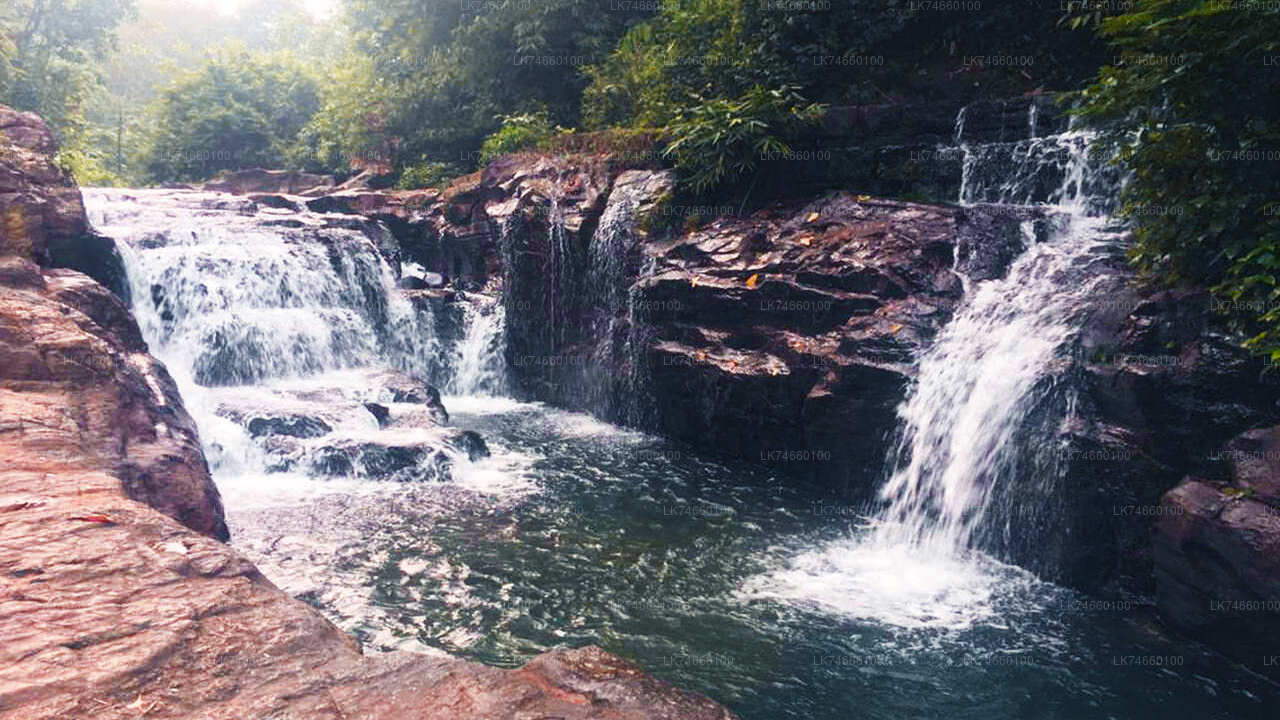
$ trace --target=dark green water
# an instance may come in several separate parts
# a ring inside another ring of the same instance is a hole
[[[521,454],[535,490],[517,499],[417,517],[384,518],[365,540],[371,563],[352,563],[346,571],[371,573],[366,579],[390,633],[485,663],[515,667],[545,649],[596,644],[638,663],[653,674],[723,702],[748,720],[784,718],[1274,718],[1280,697],[1277,687],[1192,644],[1168,638],[1147,608],[1099,603],[979,557],[972,564],[914,567],[912,559],[857,550],[858,512],[817,494],[795,489],[762,470],[707,462],[678,447],[564,412],[508,404],[498,412],[475,412],[477,400],[454,412],[454,424],[481,431],[500,452]]]

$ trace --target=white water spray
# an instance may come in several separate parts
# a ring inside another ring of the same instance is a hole
[[[1099,295],[1100,277],[1091,266],[1119,240],[1104,218],[1091,214],[1090,192],[1096,183],[1089,134],[1077,131],[1011,143],[969,144],[964,139],[965,112],[957,118],[956,139],[964,158],[960,202],[968,204],[979,202],[1045,206],[1052,229],[1042,243],[1024,226],[1028,246],[1001,278],[966,284],[967,295],[950,322],[920,360],[915,385],[900,409],[900,441],[890,459],[891,473],[879,494],[886,506],[862,533],[793,559],[789,567],[748,583],[748,592],[803,603],[814,603],[848,615],[901,627],[967,628],[996,616],[999,598],[1035,580],[1029,573],[1000,563],[975,549],[1000,484],[1044,481],[1020,476],[1018,434],[1032,409],[1054,389],[1053,368]]]

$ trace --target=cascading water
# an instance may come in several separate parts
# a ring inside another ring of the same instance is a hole
[[[1052,493],[1043,486],[1055,483],[1053,453],[1027,453],[1029,416],[1048,402],[1070,408],[1070,390],[1056,381],[1054,371],[1109,278],[1098,269],[1116,250],[1121,233],[1096,211],[1106,204],[1105,191],[1111,187],[1090,150],[1091,134],[1078,131],[1008,143],[971,144],[965,141],[965,111],[956,122],[957,151],[964,154],[961,204],[1043,205],[1052,229],[1039,243],[1029,222],[1024,228],[1027,247],[1001,278],[966,284],[966,298],[920,362],[914,388],[900,408],[900,440],[889,462],[889,477],[879,494],[884,506],[861,533],[795,559],[791,567],[750,583],[751,592],[818,602],[853,616],[871,618],[893,625],[964,628],[994,616],[1001,592],[1036,581],[1026,573],[998,562],[980,550],[999,552],[1017,540],[1018,494],[1009,487],[1042,486],[1024,496],[1035,500]]]
[[[439,351],[429,307],[418,310],[395,289],[394,271],[378,248],[386,230],[375,223],[290,209],[263,208],[246,199],[184,191],[133,191],[94,190],[84,193],[93,224],[117,240],[133,290],[134,313],[153,352],[165,362],[179,384],[199,427],[216,477],[225,493],[241,478],[296,473],[329,477],[410,478],[438,476],[452,448],[434,447],[406,427],[380,427],[391,423],[391,412],[380,418],[367,404],[393,405],[411,395],[424,400],[429,392],[404,388],[413,380],[387,374],[391,369],[425,377]],[[405,407],[406,418],[426,410]],[[388,459],[388,446],[401,454]]]
[[[260,206],[249,200],[219,194],[162,190],[85,190],[86,206],[94,226],[117,241],[133,291],[133,312],[153,353],[166,363],[198,425],[214,477],[223,496],[234,541],[281,587],[330,609],[351,630],[379,635],[381,611],[361,580],[325,573],[325,565],[350,563],[362,553],[369,528],[409,507],[421,513],[458,487],[488,487],[502,474],[481,460],[478,440],[444,423],[434,391],[423,382],[441,354],[429,303],[417,308],[396,289],[395,270],[379,249],[387,242],[386,228],[364,219]],[[499,388],[491,371],[494,327],[501,328],[501,308],[477,315],[459,352],[460,383],[468,392]],[[402,639],[384,637],[381,646],[416,646]],[[455,483],[370,482],[450,479]]]
[[[506,366],[504,336],[505,328],[505,308],[499,300],[486,296],[477,296],[463,301],[463,336],[452,348],[451,368],[452,374],[447,387],[450,394],[460,396],[498,396],[504,394],[506,387]]]

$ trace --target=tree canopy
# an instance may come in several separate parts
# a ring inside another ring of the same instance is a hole
[[[157,102],[155,127],[144,154],[143,171],[155,181],[205,179],[221,171],[258,167],[280,167],[285,165],[300,132],[320,107],[319,83],[310,69],[288,53],[254,54],[240,48],[221,51],[195,70],[184,73],[162,92]]]

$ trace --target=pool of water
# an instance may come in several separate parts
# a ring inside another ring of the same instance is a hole
[[[375,648],[441,651],[499,666],[517,666],[546,649],[595,644],[636,662],[650,673],[724,703],[747,720],[790,718],[1273,718],[1280,689],[1198,646],[1167,637],[1148,608],[1094,601],[979,555],[961,558],[876,544],[870,538],[868,513],[754,467],[711,462],[672,444],[571,413],[499,399],[446,399],[454,424],[483,433],[495,456],[463,472],[455,485],[334,484],[305,478],[220,478],[235,541],[278,585],[312,602]]]

